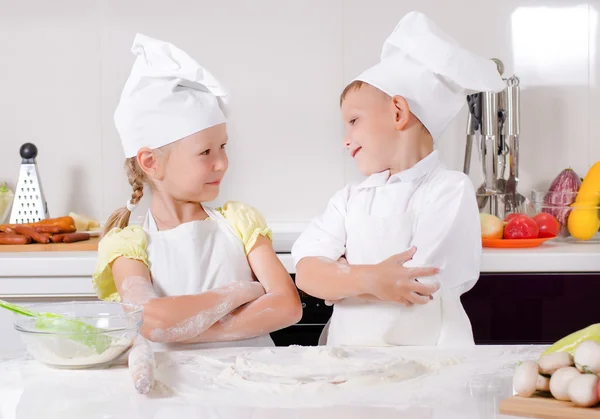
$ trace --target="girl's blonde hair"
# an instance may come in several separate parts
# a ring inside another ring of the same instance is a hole
[[[134,205],[138,204],[143,195],[143,189],[144,183],[148,183],[148,179],[146,175],[139,165],[136,157],[132,157],[125,160],[125,169],[128,181],[132,188],[131,203]],[[102,234],[103,236],[115,227],[122,229],[128,226],[131,213],[127,207],[122,207],[113,212],[107,221],[103,229]]]

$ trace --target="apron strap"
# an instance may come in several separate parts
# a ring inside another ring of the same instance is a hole
[[[158,232],[158,229],[154,218],[150,210],[149,208],[144,219],[143,225],[143,229],[147,232]]]
[[[235,241],[239,246],[245,258],[246,256],[243,242],[229,221],[218,211],[213,208],[202,205],[205,211],[211,219],[213,219],[226,234],[229,233],[229,237]]]

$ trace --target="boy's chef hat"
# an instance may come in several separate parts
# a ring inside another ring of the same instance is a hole
[[[464,49],[426,16],[419,12],[413,11],[404,16],[383,45],[380,62],[365,71],[355,79],[365,82],[379,89],[392,97],[397,95],[405,98],[412,112],[423,124],[435,140],[439,138],[447,126],[466,102],[466,96],[472,93],[486,91],[500,92],[506,88],[506,84],[501,77],[494,62]]]
[[[227,93],[218,81],[205,69],[183,51],[169,43],[157,40],[138,33],[133,42],[132,51],[136,57],[131,73],[125,85],[114,116],[116,127],[120,135],[126,158],[135,156],[142,147],[154,149],[172,143],[197,132],[225,122]]]

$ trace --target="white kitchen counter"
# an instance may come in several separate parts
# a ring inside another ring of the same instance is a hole
[[[204,370],[206,363],[196,357],[198,351],[159,353],[156,360],[159,365],[174,365],[179,374],[161,375],[159,367],[157,378],[160,382],[149,396],[138,395],[134,390],[126,367],[122,365],[102,370],[57,370],[46,367],[23,355],[3,360],[0,351],[0,417],[8,419],[58,418],[62,419],[125,418],[181,418],[237,418],[301,418],[322,419],[343,418],[394,419],[399,418],[438,419],[456,419],[509,418],[498,413],[499,401],[512,395],[511,379],[517,361],[536,358],[544,347],[526,346],[480,346],[467,350],[452,350],[436,348],[385,348],[395,354],[424,363],[430,370],[425,376],[409,381],[380,384],[368,384],[347,388],[324,388],[331,398],[301,389],[292,394],[239,387],[224,388],[217,386],[212,389],[204,386],[196,392],[183,392],[181,383],[194,377],[199,370]],[[229,357],[247,351],[247,349],[219,349],[221,356]],[[216,351],[201,353],[214,358]],[[218,374],[212,373],[206,380],[211,380]]]
[[[548,242],[537,248],[525,249],[496,249],[484,248],[482,257],[481,272],[486,273],[525,272],[574,272],[600,272],[600,243],[580,243]]]

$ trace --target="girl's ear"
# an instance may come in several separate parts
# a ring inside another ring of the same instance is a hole
[[[147,177],[153,180],[160,180],[163,178],[162,161],[154,150],[144,147],[138,151],[136,158],[138,162],[139,167],[143,170]]]

